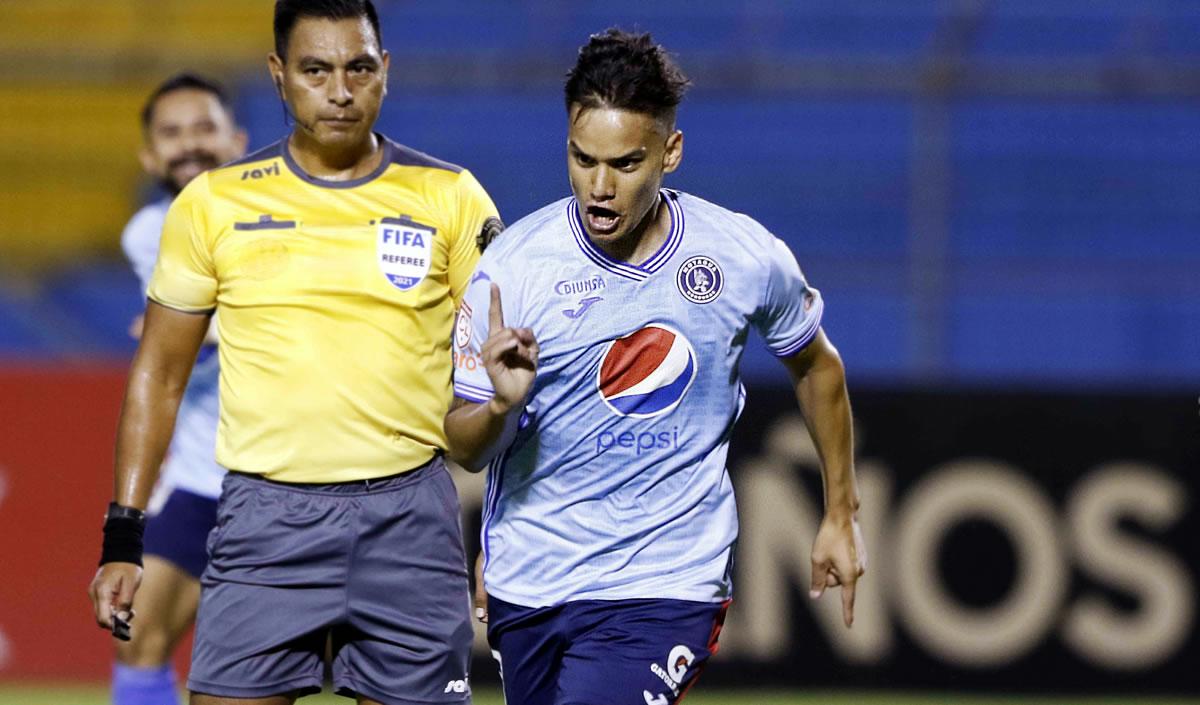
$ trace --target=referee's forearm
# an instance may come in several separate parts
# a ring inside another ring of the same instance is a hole
[[[189,370],[185,369],[181,381],[177,370],[155,365],[146,359],[139,351],[130,373],[120,417],[116,441],[114,492],[114,501],[121,505],[145,509],[173,432],[177,411],[185,389]]]

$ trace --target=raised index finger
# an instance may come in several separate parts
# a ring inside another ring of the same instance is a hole
[[[854,609],[857,577],[852,575],[847,579],[843,580],[842,589],[842,597],[843,617],[846,627],[851,627],[854,619],[853,615]]]
[[[504,321],[500,290],[497,284],[493,283],[490,286],[490,291],[491,297],[489,311],[489,335],[504,328]]]

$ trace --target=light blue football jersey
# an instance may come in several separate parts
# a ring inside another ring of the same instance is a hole
[[[216,435],[219,418],[219,373],[218,358],[214,345],[204,345],[200,351],[179,409],[173,439],[161,472],[161,484],[166,487],[179,488],[209,498],[218,498],[225,471],[215,460]],[[143,293],[147,288],[157,259],[163,224],[171,201],[164,199],[142,207],[126,226],[121,239],[122,248],[139,280]]]
[[[542,606],[583,599],[665,598],[716,602],[730,598],[733,552],[738,530],[734,495],[725,466],[730,435],[746,398],[737,372],[750,327],[756,328],[776,355],[797,353],[818,334],[823,305],[819,292],[808,286],[790,249],[754,220],[685,193],[662,191],[673,224],[662,248],[637,266],[609,258],[588,240],[573,197],[552,204],[515,223],[485,251],[463,302],[455,328],[455,395],[479,403],[494,394],[478,354],[487,334],[491,282],[500,286],[506,326],[532,328],[540,344],[539,367],[515,441],[488,465],[482,535],[486,587],[493,596],[522,606]]]

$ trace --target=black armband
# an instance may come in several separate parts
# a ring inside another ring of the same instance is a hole
[[[135,508],[123,506],[114,502],[109,505],[103,529],[104,537],[100,565],[115,562],[126,562],[143,566],[143,537],[146,521],[144,512]]]

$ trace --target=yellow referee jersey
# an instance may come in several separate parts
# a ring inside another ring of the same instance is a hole
[[[296,483],[328,483],[383,477],[416,468],[446,446],[442,422],[451,397],[451,337],[453,314],[478,259],[477,236],[492,234],[501,227],[494,204],[470,172],[382,138],[383,159],[378,169],[364,178],[341,182],[324,181],[305,174],[290,156],[285,139],[242,160],[197,176],[173,202],[165,222],[159,258],[147,294],[164,306],[190,313],[219,309],[220,413],[216,458],[226,468]]]

